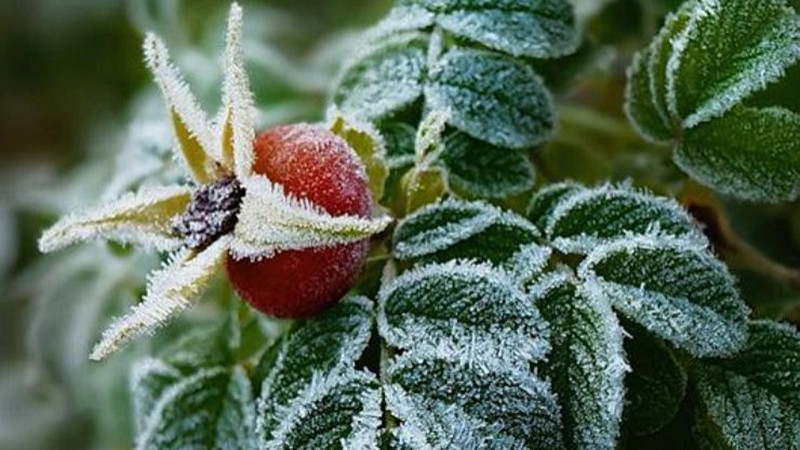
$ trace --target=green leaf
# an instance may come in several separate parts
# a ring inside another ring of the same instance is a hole
[[[655,335],[696,356],[722,356],[732,354],[742,346],[746,339],[746,321],[748,309],[743,302],[726,267],[705,248],[685,240],[656,235],[652,236],[636,236],[597,248],[581,263],[578,272],[589,295],[609,301],[626,317],[644,327]]]
[[[654,338],[638,327],[632,325],[625,328],[632,336],[625,343],[625,351],[631,369],[625,379],[626,395],[625,428],[634,435],[645,435],[653,433],[661,429],[670,422],[677,413],[686,393],[687,376],[674,354],[664,343]]]
[[[730,0],[718,1],[705,0],[696,2],[686,29],[676,38],[667,68],[667,93],[668,105],[672,114],[682,119],[684,128],[688,129],[713,118],[720,116],[754,92],[761,90],[783,76],[785,70],[800,59],[800,19],[784,0],[772,0],[755,3],[751,0]]]
[[[667,74],[667,66],[671,53],[673,41],[686,27],[693,2],[686,2],[678,12],[668,16],[662,29],[649,46],[637,54],[627,72],[628,80],[625,96],[625,113],[638,132],[649,141],[656,143],[665,143],[677,138],[680,119],[671,116],[668,109],[666,96]]]
[[[530,288],[532,296],[552,329],[552,340],[553,350],[548,358],[546,369],[563,409],[566,447],[572,449],[615,449],[623,407],[623,379],[627,366],[623,349],[623,331],[606,300],[587,295],[566,276],[553,275]]]
[[[380,199],[383,195],[385,182],[388,175],[388,169],[386,164],[384,143],[377,129],[371,123],[348,120],[338,113],[330,126],[331,131],[344,139],[356,153],[363,164],[369,181],[369,187],[373,199]]]
[[[536,377],[531,371],[511,366],[487,353],[478,346],[462,349],[421,347],[406,353],[392,361],[387,371],[389,385],[385,387],[387,409],[403,424],[391,430],[395,448],[424,449],[518,449],[561,449],[561,428],[558,405],[548,383]]]
[[[477,0],[400,0],[397,9],[401,11],[408,9],[412,17],[423,17],[420,13],[412,14],[421,8],[435,14],[435,23],[457,36],[465,38],[502,52],[519,57],[549,58],[567,55],[575,50],[579,42],[578,32],[575,26],[572,6],[566,0],[505,0],[499,1]],[[430,25],[432,21],[426,16],[427,20],[418,22]],[[399,11],[396,16],[402,17]]]
[[[430,70],[429,80],[424,89],[427,103],[431,109],[445,111],[450,124],[473,137],[500,147],[523,149],[545,141],[552,134],[555,121],[551,97],[540,78],[531,68],[520,61],[492,52],[462,48],[453,48],[440,58]]]
[[[744,199],[771,202],[796,199],[800,193],[800,115],[782,108],[753,108],[737,107],[719,119],[704,123],[686,132],[685,140],[676,148],[675,162],[694,178],[723,192]]]
[[[380,334],[391,348],[406,350],[422,345],[464,348],[475,346],[497,358],[506,360],[512,365],[527,367],[530,362],[542,359],[549,349],[547,328],[539,313],[522,290],[503,272],[484,264],[456,260],[441,264],[431,264],[406,272],[380,292],[378,320]]]
[[[135,416],[137,433],[142,433],[145,429],[149,417],[159,399],[169,387],[180,381],[182,374],[178,369],[158,359],[146,358],[135,363],[131,370],[131,385],[134,393],[132,399]]]
[[[298,393],[290,405],[281,409],[280,422],[272,434],[271,439],[263,443],[261,448],[273,450],[359,449],[370,450],[378,450],[378,428],[381,423],[381,394],[380,385],[374,375],[350,369],[336,376],[315,378],[312,383]]]
[[[541,229],[545,229],[553,211],[561,201],[587,189],[575,182],[562,182],[550,184],[537,191],[531,199],[526,212],[527,218]]]
[[[696,389],[703,407],[699,414],[697,427],[705,434],[704,438],[713,448],[728,449],[759,449],[796,448],[800,442],[800,341],[800,334],[792,328],[767,321],[760,321],[749,324],[749,339],[743,350],[732,358],[698,361],[693,374],[696,378]]]
[[[384,139],[387,165],[392,169],[406,168],[412,166],[415,160],[415,142],[416,130],[410,125],[400,122],[388,122],[379,126],[380,132]]]
[[[345,114],[366,119],[376,119],[392,113],[413,102],[422,95],[422,86],[426,68],[427,39],[424,35],[413,33],[400,36],[395,36],[373,44],[360,52],[357,56],[344,70],[333,96],[333,101]]]
[[[555,248],[565,253],[589,253],[598,246],[620,240],[628,239],[632,236],[657,233],[683,238],[704,246],[707,240],[692,217],[678,204],[673,200],[636,191],[624,185],[616,186],[608,184],[597,188],[580,191],[564,197],[552,211],[545,229],[545,234]]]
[[[434,203],[444,195],[446,190],[445,185],[444,176],[439,168],[435,167],[414,167],[404,178],[403,182],[405,197],[405,213],[412,213],[426,205]]]
[[[372,327],[372,304],[364,297],[350,297],[316,317],[298,322],[265,352],[256,370],[254,382],[261,385],[258,407],[258,431],[262,438],[269,437],[286,417],[281,411],[297,400],[296,396],[313,384],[315,376],[322,374],[332,377],[352,369],[368,343]]]
[[[441,154],[439,162],[446,168],[448,188],[462,197],[475,198],[503,199],[523,192],[533,187],[535,176],[533,165],[523,152],[500,148],[474,139],[463,133],[457,132],[445,138],[445,151]]]
[[[538,230],[526,220],[516,215],[482,202],[467,202],[456,200],[447,200],[422,209],[401,222],[395,230],[393,242],[394,256],[401,261],[424,262],[445,261],[458,258],[473,259],[500,264],[512,257],[523,245],[533,243],[539,235]]]
[[[152,405],[144,418],[142,430],[137,438],[137,449],[174,449],[197,448],[230,449],[249,449],[253,447],[253,427],[252,394],[249,380],[241,367],[235,365],[233,369],[218,367],[200,369],[167,387],[161,385],[148,376],[137,378],[145,383],[134,386],[135,395],[146,399],[159,398],[154,404],[146,400],[136,405]],[[156,387],[155,391],[148,390]]]

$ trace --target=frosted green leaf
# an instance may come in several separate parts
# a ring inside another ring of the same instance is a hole
[[[447,170],[447,183],[450,190],[464,197],[502,199],[521,193],[533,187],[535,176],[533,165],[522,151],[500,148],[474,139],[463,133],[457,132],[445,138],[445,151],[440,155],[440,162]]]
[[[396,6],[390,10],[388,14],[375,26],[366,32],[368,38],[377,39],[397,33],[426,29],[434,25],[436,17],[434,13],[420,6],[411,3],[405,4],[399,2]]]
[[[673,130],[660,114],[651,91],[653,83],[653,74],[648,70],[653,54],[652,48],[646,48],[635,55],[633,61],[629,67],[627,73],[628,80],[625,93],[626,101],[624,106],[626,115],[638,133],[650,141],[656,143],[666,143],[674,139],[675,134]]]
[[[388,173],[385,156],[385,148],[383,139],[377,129],[371,123],[348,119],[336,111],[329,127],[331,131],[344,139],[356,153],[363,164],[368,178],[370,191],[373,199],[380,199],[383,195],[384,187]]]
[[[158,359],[148,358],[136,362],[131,371],[131,381],[132,399],[136,422],[137,433],[144,433],[147,419],[160,398],[167,389],[181,380],[182,374],[178,369]]]
[[[796,199],[800,193],[800,115],[782,108],[766,108],[762,109],[737,107],[719,119],[701,124],[687,132],[684,140],[676,149],[675,162],[694,178],[723,192],[743,199],[771,202]]]
[[[705,248],[685,240],[662,236],[634,236],[627,239],[599,247],[582,262],[578,271],[588,295],[611,302],[616,309],[629,319],[643,326],[657,336],[698,357],[729,355],[738,350],[746,340],[746,321],[748,309],[743,302],[726,267]]]
[[[420,34],[407,34],[386,39],[362,49],[352,62],[346,67],[338,83],[332,101],[346,114],[367,119],[376,119],[398,110],[414,101],[422,95],[422,86],[426,71],[427,38]]]
[[[391,170],[410,167],[415,162],[415,138],[416,132],[414,128],[407,124],[400,122],[389,122],[379,127],[380,131],[385,143],[387,164]]]
[[[261,442],[259,448],[265,450],[315,450],[319,449],[346,450],[378,450],[378,428],[381,423],[381,394],[380,385],[373,374],[350,369],[336,376],[314,378],[309,385],[297,393],[291,404],[280,409],[278,415],[280,422],[273,431],[269,440]]]
[[[720,116],[754,92],[761,90],[784,75],[784,70],[800,59],[800,19],[784,0],[772,0],[757,2],[750,0],[699,0],[691,12],[691,18],[685,30],[676,38],[667,67],[667,96],[669,108],[673,115],[682,119],[684,128],[688,129],[706,121]]]
[[[420,345],[444,345],[463,348],[478,346],[493,357],[505,360],[511,365],[527,367],[530,362],[542,359],[549,349],[547,328],[539,313],[522,290],[504,273],[484,264],[455,260],[442,264],[431,264],[406,272],[392,283],[383,287],[379,296],[378,324],[381,335],[389,346],[403,350],[412,349]]]
[[[625,185],[617,186],[608,184],[603,186],[578,192],[561,201],[552,211],[545,230],[545,234],[555,248],[565,253],[587,254],[600,245],[628,238],[633,235],[640,235],[657,233],[679,237],[704,245],[707,240],[691,216],[677,203],[673,200],[636,191]]]
[[[625,112],[630,121],[642,136],[655,143],[665,143],[674,140],[678,134],[677,128],[680,122],[680,118],[671,117],[668,109],[666,95],[666,76],[667,64],[671,54],[674,39],[686,27],[693,2],[686,2],[678,12],[668,16],[662,29],[649,46],[636,54],[627,74]]]
[[[104,238],[126,243],[134,243],[146,246],[150,246],[163,250],[173,250],[182,246],[182,239],[172,232],[172,218],[184,212],[190,201],[191,193],[188,188],[179,186],[144,189],[137,193],[129,193],[103,206],[66,216],[44,232],[39,242],[39,249],[44,252],[51,252],[81,241]]]
[[[221,367],[200,369],[163,390],[144,421],[144,427],[136,440],[136,449],[185,449],[189,448],[216,449],[249,449],[253,447],[253,432],[252,395],[249,381],[242,368],[236,365],[232,370]],[[135,386],[135,391],[147,389],[147,385]]]
[[[253,382],[260,385],[260,396],[258,400],[258,431],[262,439],[269,437],[271,432],[277,428],[282,419],[280,411],[294,401],[298,393],[309,387],[317,373],[333,376],[353,367],[368,343],[372,326],[372,305],[365,297],[353,297],[345,300],[323,313],[311,319],[297,322],[294,326],[266,351],[259,364]]]
[[[435,14],[434,22],[451,33],[505,53],[520,57],[548,58],[562,56],[573,52],[578,45],[579,37],[575,25],[572,5],[564,0],[503,0],[499,1],[479,0],[401,0],[398,5],[397,9],[411,15],[405,22],[413,22],[420,26],[431,26],[434,21],[418,12],[420,8]],[[394,23],[401,22],[395,18]],[[400,17],[400,11],[395,16]]]
[[[501,266],[520,286],[524,287],[538,278],[543,273],[549,262],[553,252],[551,248],[532,243],[521,246],[519,250],[508,259]]]
[[[587,190],[582,186],[573,182],[562,182],[547,185],[535,193],[531,199],[527,208],[526,214],[528,219],[541,229],[545,229],[553,211],[558,205],[562,201],[576,194]]]
[[[619,435],[624,393],[623,381],[627,367],[623,347],[623,332],[608,302],[603,299],[587,295],[565,275],[551,275],[529,289],[536,303],[551,327],[553,350],[548,357],[546,369],[563,410],[564,439],[567,449],[614,449]]]
[[[631,369],[625,380],[626,392],[625,429],[635,435],[646,435],[658,431],[670,422],[677,413],[686,393],[687,383],[687,376],[674,354],[665,343],[661,342],[635,326],[626,326],[626,330],[632,335],[625,343],[625,349]]]
[[[699,413],[699,426],[714,449],[795,449],[800,441],[800,339],[800,335],[792,328],[771,322],[759,321],[750,324],[749,340],[742,351],[730,359],[718,359],[698,362],[693,373],[696,378],[697,391],[703,408]]]
[[[552,134],[555,121],[551,96],[537,74],[527,65],[520,61],[492,52],[462,48],[453,48],[440,58],[430,70],[429,81],[425,87],[426,102],[430,108],[444,111],[451,125],[475,138],[500,147],[523,149],[545,141]]]
[[[393,242],[394,255],[398,260],[425,261],[445,261],[457,258],[476,259],[499,264],[512,257],[522,245],[533,243],[539,235],[538,230],[526,220],[514,214],[482,202],[467,202],[456,200],[447,200],[436,204],[430,205],[411,215],[401,222],[395,230]]]
[[[424,449],[562,449],[559,409],[549,383],[536,377],[533,372],[512,366],[481,350],[478,342],[474,348],[421,348],[403,354],[392,362],[387,371],[388,384],[385,388],[387,409],[403,424],[391,430],[395,448]]]

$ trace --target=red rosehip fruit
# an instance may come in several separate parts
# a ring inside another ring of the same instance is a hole
[[[355,215],[368,218],[371,207],[371,199],[362,164],[355,153],[343,139],[324,128],[305,124],[296,124],[270,128],[260,133],[254,140],[254,171],[283,186],[285,191],[299,199],[306,199],[333,215]],[[229,278],[238,294],[253,307],[273,317],[286,318],[299,318],[312,316],[338,301],[352,285],[359,274],[368,250],[368,238],[357,242],[300,250],[287,250],[260,261],[229,258],[226,265]]]

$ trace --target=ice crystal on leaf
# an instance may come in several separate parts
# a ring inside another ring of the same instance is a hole
[[[145,59],[166,101],[179,157],[193,183],[191,187],[169,187],[127,195],[102,207],[64,218],[43,234],[39,247],[44,251],[51,251],[82,240],[101,238],[154,246],[161,250],[178,250],[162,270],[151,278],[143,303],[137,305],[129,315],[115,320],[91,355],[96,359],[104,357],[135,336],[149,332],[188,306],[201,292],[228,256],[255,258],[269,257],[282,250],[334,245],[362,239],[388,226],[389,218],[374,219],[346,216],[333,217],[314,204],[288,196],[281,186],[253,173],[255,124],[255,110],[244,65],[241,44],[242,10],[235,2],[230,9],[224,57],[225,72],[222,89],[222,106],[215,120],[210,121],[201,109],[175,66],[171,63],[166,47],[156,35],[148,34],[144,42]],[[221,180],[229,180],[245,189],[239,206],[240,190],[215,189]],[[234,227],[230,218],[239,207]],[[181,246],[195,250],[180,250]]]

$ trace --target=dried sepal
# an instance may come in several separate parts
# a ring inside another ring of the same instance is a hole
[[[182,245],[182,239],[173,233],[171,227],[171,219],[185,210],[190,201],[191,193],[187,187],[177,186],[147,189],[137,193],[129,193],[105,205],[80,213],[66,216],[46,231],[39,240],[39,249],[43,252],[51,252],[75,243],[99,238],[154,247],[160,250],[174,250]]]
[[[156,35],[149,33],[146,37],[144,43],[145,62],[152,73],[163,94],[169,113],[174,133],[180,152],[181,159],[193,179],[199,183],[206,183],[216,178],[218,174],[217,163],[212,152],[213,146],[213,139],[209,132],[207,117],[190,91],[177,68],[171,63],[168,51],[165,45]]]
[[[117,319],[104,331],[102,339],[94,348],[89,358],[95,360],[101,360],[135,337],[151,332],[156,328],[166,324],[169,319],[189,306],[196,297],[208,284],[227,258],[230,237],[224,236],[199,253],[191,251],[183,251],[163,268],[152,276],[143,302],[135,306],[129,314]]]
[[[233,234],[231,249],[236,258],[260,258],[269,257],[282,250],[292,250],[333,245],[357,241],[380,232],[388,226],[392,219],[387,216],[373,219],[347,215],[332,216],[316,205],[304,199],[298,199],[285,192],[283,186],[274,183],[262,176],[254,176],[243,181],[243,185],[247,193],[242,202],[238,222]]]
[[[243,24],[242,9],[238,4],[234,3],[231,7],[228,22],[224,60],[224,79],[222,91],[222,106],[218,120],[220,127],[219,133],[221,141],[221,161],[225,168],[232,172],[239,178],[244,178],[251,175],[255,157],[252,144],[255,134],[256,119],[253,96],[250,90],[248,77],[245,69],[242,45],[242,28]]]

